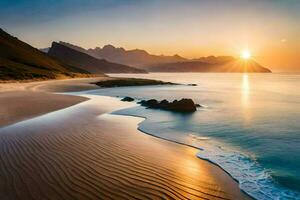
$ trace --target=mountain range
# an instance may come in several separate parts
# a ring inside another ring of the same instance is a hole
[[[97,47],[93,49],[85,49],[78,46],[63,42],[53,42],[51,47],[39,50],[0,29],[0,80],[14,80],[45,79],[52,79],[68,77],[88,77],[94,74],[102,76],[106,73],[135,73],[160,72],[261,72],[265,73],[271,71],[252,60],[244,60],[228,56],[216,56],[203,57],[196,59],[187,59],[177,55],[171,56],[164,56],[152,55],[145,51],[137,49],[133,50],[126,50],[123,48],[117,48],[111,45],[107,45],[102,48]]]
[[[223,62],[217,61],[219,62],[205,62],[201,60],[196,60],[184,62],[170,63],[163,64],[152,66],[147,67],[147,71],[152,72],[221,72],[226,73],[224,72],[237,73],[269,73],[272,71],[267,68],[263,67],[253,60],[250,60],[236,59],[232,57],[232,59],[224,60]],[[218,57],[215,58],[218,59]]]
[[[111,45],[105,45],[103,48],[97,47],[93,49],[88,49],[87,52],[91,55],[98,58],[104,58],[108,60],[110,60],[114,62],[121,63],[136,67],[143,68],[150,65],[161,64],[165,63],[180,62],[182,62],[188,60],[178,55],[171,56],[157,55],[152,55],[147,52],[148,51],[138,49],[130,50],[126,50],[123,48],[117,48]]]
[[[202,57],[195,59],[188,59],[177,55],[171,56],[164,56],[152,55],[144,50],[134,49],[136,50],[126,50],[123,48],[117,48],[111,45],[106,45],[102,48],[97,47],[93,49],[85,49],[79,46],[64,42],[59,42],[62,46],[68,47],[79,52],[87,54],[95,58],[108,60],[109,61],[131,66],[151,72],[237,72],[260,73],[268,73],[272,71],[262,66],[252,59],[244,60],[239,58],[235,58],[231,56],[214,56]],[[46,47],[43,51],[47,51]]]
[[[98,59],[89,55],[60,44],[54,42],[51,48],[47,48],[43,52],[35,48],[13,36],[9,34],[0,28],[0,81],[21,80],[40,80],[49,79],[66,78],[79,77],[104,76],[104,73],[148,73],[142,69],[138,69],[128,66],[107,61],[103,59]]]
[[[118,48],[113,46],[114,45],[106,45],[102,48],[99,47],[87,49],[68,43],[60,41],[59,43],[65,46],[69,47],[73,49],[90,55],[96,58],[101,59],[105,59],[109,61],[122,64],[127,65],[138,68],[145,68],[146,66],[165,63],[180,62],[188,60],[184,58],[177,55],[171,56],[165,56],[161,55],[161,56],[149,54],[147,51],[138,49],[130,50],[126,50],[122,47]],[[47,51],[46,47],[43,51]]]
[[[47,54],[52,57],[63,62],[71,64],[76,67],[94,74],[109,73],[147,73],[146,71],[142,69],[138,69],[121,64],[120,64],[109,62],[104,59],[98,59],[87,54],[77,49],[71,48],[68,46],[60,43],[54,42],[53,41],[52,45]]]

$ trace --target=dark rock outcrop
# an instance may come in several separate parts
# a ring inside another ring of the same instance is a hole
[[[199,104],[195,104],[196,107],[203,107]]]
[[[131,102],[135,100],[131,97],[125,96],[127,97],[125,97],[122,99],[120,100],[122,101]]]
[[[158,101],[154,99],[150,99],[150,100],[145,101],[147,100],[142,100],[140,103],[141,105],[149,108],[158,108],[159,104],[159,102]]]
[[[148,108],[158,109],[167,110],[178,112],[187,113],[191,112],[195,112],[197,107],[202,107],[198,104],[195,104],[192,99],[184,99],[184,98],[180,100],[174,100],[173,102],[169,102],[166,100],[158,101],[154,99],[147,100],[143,100],[139,102],[142,106],[144,106]]]
[[[92,84],[95,84],[99,86],[104,88],[115,87],[134,86],[141,86],[160,85],[175,85],[175,83],[159,81],[157,80],[146,79],[134,78],[116,78],[118,79],[113,79],[103,80]]]

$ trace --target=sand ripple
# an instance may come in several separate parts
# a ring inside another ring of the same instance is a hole
[[[25,123],[0,129],[0,199],[98,199],[241,199],[246,198],[238,189],[234,182],[229,179],[223,179],[228,176],[212,165],[195,157],[197,150],[168,142],[137,132],[136,125],[142,119],[121,116],[105,115],[97,118],[95,113],[91,114],[67,112],[57,120],[56,116],[43,116],[36,120],[29,120]],[[231,192],[227,187],[233,188]]]

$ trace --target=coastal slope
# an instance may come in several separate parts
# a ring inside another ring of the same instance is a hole
[[[68,64],[66,64],[48,56],[46,54],[14,37],[4,31],[5,30],[0,29],[0,80],[3,81],[16,80],[49,79],[53,79],[67,77],[88,77],[90,73],[82,69],[80,69]]]
[[[53,42],[51,47],[48,52],[48,55],[52,57],[60,60],[63,62],[69,63],[79,68],[90,72],[91,73],[95,74],[102,73],[148,73],[144,70],[135,68],[120,64],[109,62],[103,59],[98,59],[87,54],[64,45],[64,44]]]

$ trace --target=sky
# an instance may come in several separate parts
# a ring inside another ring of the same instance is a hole
[[[300,71],[300,0],[172,0],[34,0],[0,0],[0,25],[2,29],[37,48],[42,48],[50,46],[52,41],[66,41],[87,48],[101,47],[107,44],[111,44],[117,47],[123,47],[127,49],[143,49],[153,54],[173,55],[178,54],[184,57],[191,58],[213,55],[217,56],[224,55],[239,56],[244,49],[248,49],[256,61],[274,71],[283,72]]]

